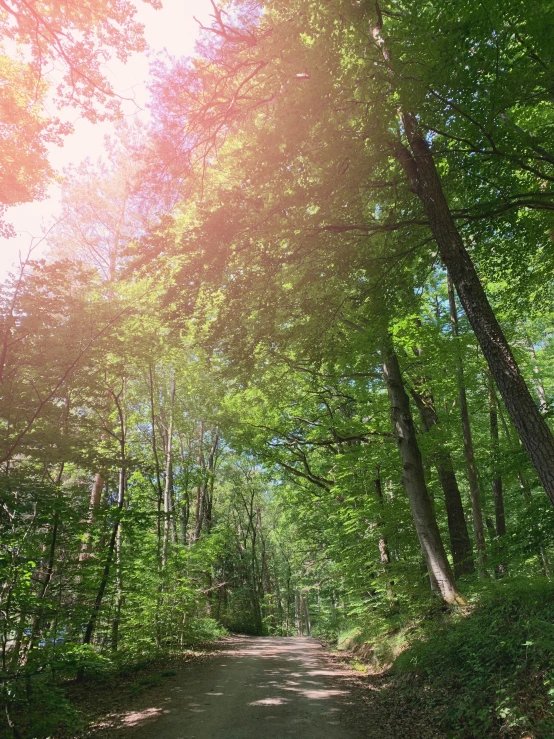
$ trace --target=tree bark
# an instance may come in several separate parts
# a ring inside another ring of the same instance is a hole
[[[389,340],[383,349],[383,374],[390,402],[392,423],[397,439],[403,467],[403,481],[408,497],[416,530],[431,582],[436,582],[440,594],[445,603],[454,604],[464,602],[456,586],[451,568],[447,558],[425,482],[422,459],[416,437],[408,396],[405,389],[397,357]]]
[[[201,533],[204,513],[203,506],[204,508],[204,486],[202,483],[197,486],[197,492],[195,518],[195,525],[192,537],[192,542],[196,542],[199,538]],[[200,428],[198,466],[201,470],[205,471],[205,462],[203,449],[204,445],[204,422],[201,420]]]
[[[157,550],[158,566],[161,567],[162,532],[161,521],[161,512],[163,500],[163,493],[160,464],[157,446],[156,429],[156,419],[154,399],[154,380],[152,366],[153,365],[149,364],[149,382],[148,384],[149,390],[151,433],[152,448],[155,466],[156,476],[157,502]]]
[[[208,530],[211,526],[211,497],[213,490],[213,478],[215,470],[215,463],[219,440],[219,430],[218,426],[213,433],[212,443],[208,455],[207,463],[203,452],[204,426],[202,422],[201,433],[201,453],[199,458],[199,462],[203,470],[203,480],[201,484],[198,488],[197,496],[196,519],[193,541],[197,541],[200,537],[204,522]]]
[[[298,591],[295,591],[295,598],[294,602],[295,608],[295,624],[296,630],[298,635],[303,635],[303,622],[301,612],[300,599],[300,595]]]
[[[517,475],[520,488],[527,508],[531,507],[532,501],[532,494],[527,479],[522,471],[518,470]],[[512,436],[509,426],[504,417],[501,406],[495,393],[496,407],[508,442],[516,453],[518,451],[517,444],[522,442],[517,442],[514,448]],[[550,580],[552,576],[551,567],[548,555],[543,545],[539,543],[539,558],[544,575]],[[536,530],[536,524],[532,523],[532,527]]]
[[[91,615],[89,619],[83,640],[83,644],[90,644],[103,599],[104,594],[108,581],[119,529],[121,512],[124,504],[124,493],[126,481],[126,472],[124,467],[121,468],[119,477],[118,494],[118,501],[116,513],[116,518],[113,527],[103,572],[101,580]],[[79,668],[77,678],[82,679],[84,675],[84,668]]]
[[[478,559],[479,573],[481,577],[487,577],[486,564],[486,545],[479,479],[475,459],[472,434],[467,401],[463,363],[459,343],[459,332],[457,308],[452,281],[448,272],[447,277],[451,326],[455,339],[456,365],[456,374],[464,447],[472,510],[474,533]]]
[[[390,564],[390,556],[387,539],[384,535],[381,535],[378,542],[380,557],[380,561],[382,565],[387,566]],[[381,510],[384,504],[380,467],[379,463],[376,467],[376,476],[374,482],[376,496]],[[378,527],[382,528],[384,524],[383,520],[380,517],[377,523]]]
[[[96,472],[91,490],[89,509],[88,524],[89,531],[87,531],[79,556],[79,561],[83,561],[90,558],[91,540],[91,535],[90,528],[93,526],[96,515],[100,507],[102,492],[104,488],[105,482],[101,473]]]
[[[535,363],[533,368],[535,377],[533,382],[539,399],[539,407],[542,414],[548,413],[548,403],[545,388],[540,373],[535,347],[532,341],[528,339],[531,354]]]
[[[305,594],[301,594],[301,602],[305,625],[306,635],[309,636],[311,635],[311,622],[309,610],[309,605],[308,600]]]
[[[554,437],[534,401],[488,300],[474,265],[455,224],[447,202],[429,145],[418,127],[415,115],[404,113],[401,120],[412,152],[402,145],[397,145],[395,153],[409,180],[412,188],[421,201],[442,259],[451,276],[461,302],[507,409],[540,480],[552,504],[554,505]]]
[[[493,496],[495,512],[495,520],[496,536],[501,537],[506,534],[506,526],[503,493],[503,484],[502,477],[499,470],[499,460],[500,448],[499,439],[498,416],[492,378],[489,378],[489,414],[491,445],[491,465]]]
[[[98,616],[100,611],[104,595],[108,582],[119,532],[121,515],[124,504],[125,497],[127,470],[126,445],[126,428],[124,408],[121,402],[121,398],[125,391],[125,378],[122,384],[121,392],[117,394],[112,391],[112,395],[115,403],[119,419],[120,433],[119,441],[121,465],[119,474],[117,507],[115,515],[116,516],[109,543],[103,572],[99,587],[83,640],[84,646],[91,643]],[[82,680],[84,676],[84,667],[79,667],[77,674],[77,679]]]
[[[115,547],[115,591],[116,589],[114,614],[112,622],[111,645],[112,652],[116,652],[118,648],[119,638],[119,628],[121,616],[121,612],[124,600],[123,587],[121,553],[122,555],[122,531],[120,525],[117,532]]]
[[[29,640],[28,655],[34,649],[39,633],[45,607],[45,600],[46,594],[53,577],[56,559],[57,540],[60,521],[60,515],[57,507],[54,512],[48,559],[46,571],[37,594],[37,599],[39,603],[37,612],[33,620]]]
[[[170,413],[169,423],[167,428],[166,445],[166,460],[165,481],[163,501],[164,505],[164,522],[162,552],[162,567],[165,567],[167,563],[167,556],[170,534],[172,530],[173,506],[173,464],[172,453],[174,409],[176,388],[175,377],[172,378]]]
[[[208,469],[208,480],[206,481],[205,506],[205,523],[207,531],[211,531],[212,521],[213,496],[215,481],[215,473],[217,454],[219,443],[219,427],[216,426],[214,433],[213,439],[208,458],[207,471]]]
[[[444,495],[455,578],[473,573],[475,569],[473,559],[473,553],[464,513],[462,500],[450,454],[441,445],[433,456],[438,476]],[[428,432],[439,423],[439,419],[432,394],[428,391],[420,392],[410,387],[410,392],[417,406],[424,429]]]
[[[180,513],[180,536],[182,544],[187,545],[187,532],[190,514],[190,498],[189,485],[190,469],[189,467],[190,447],[188,457],[186,456],[182,437],[179,431],[177,433],[178,437],[182,475],[182,479],[180,487],[180,497],[179,501]]]

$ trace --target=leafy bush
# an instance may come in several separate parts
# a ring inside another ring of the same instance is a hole
[[[30,687],[28,682],[21,680],[15,680],[4,685],[0,692],[3,711],[7,710],[21,737],[36,739],[54,736],[79,736],[84,726],[78,711],[71,706],[62,689],[58,687],[44,677],[43,679],[35,679]],[[0,739],[11,739],[13,735],[6,725],[0,725]]]
[[[360,628],[356,626],[338,632],[337,647],[340,650],[348,650],[363,643],[362,632]]]
[[[228,633],[226,629],[217,620],[206,617],[197,619],[191,622],[187,634],[188,640],[190,645],[199,644],[207,642],[214,641]]]
[[[69,644],[57,648],[49,664],[51,668],[59,677],[68,678],[72,678],[77,672],[81,668],[86,670],[88,676],[100,676],[105,675],[113,670],[113,663],[111,659],[104,654],[99,653],[92,645],[73,644]]]

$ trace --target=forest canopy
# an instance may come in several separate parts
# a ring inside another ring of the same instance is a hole
[[[47,146],[69,133],[46,102],[76,106],[86,118],[114,123],[102,160],[76,163],[63,176],[60,219],[47,235],[49,250],[44,260],[25,259],[0,287],[1,674],[6,736],[45,737],[72,730],[79,720],[69,702],[60,714],[37,706],[62,702],[60,687],[233,632],[262,635],[313,634],[369,650],[375,664],[414,674],[438,706],[440,726],[450,736],[552,736],[552,559],[554,552],[554,347],[552,340],[554,241],[554,3],[514,0],[355,3],[341,0],[232,0],[213,4],[211,24],[201,26],[195,56],[159,59],[151,66],[149,120],[122,122],[117,97],[102,71],[109,54],[124,59],[145,45],[131,2],[0,2],[3,45],[0,51],[0,203],[6,207],[41,197],[52,173]],[[52,89],[46,70],[52,64],[62,70],[58,88]]]

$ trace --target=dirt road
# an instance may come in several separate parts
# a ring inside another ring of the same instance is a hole
[[[309,638],[259,638],[236,637],[226,640],[222,648],[204,662],[191,664],[182,669],[165,694],[161,693],[152,700],[149,707],[120,717],[119,728],[111,735],[133,739],[360,739],[363,735],[349,724],[349,670],[339,666],[325,654],[318,642]]]

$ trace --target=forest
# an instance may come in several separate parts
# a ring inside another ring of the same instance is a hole
[[[124,60],[145,45],[132,0],[0,0],[0,229],[11,236],[9,207],[41,199],[54,179],[61,181],[61,215],[45,234],[46,256],[24,255],[0,286],[0,703],[0,735],[17,739],[87,737],[86,719],[67,690],[131,673],[135,666],[168,659],[229,634],[317,637],[371,674],[387,672],[389,692],[425,704],[440,737],[554,738],[554,305],[554,3],[549,0],[224,0],[212,3],[210,24],[201,26],[194,56],[157,58],[150,69],[148,118],[124,117],[103,66],[110,54]],[[111,123],[103,156],[56,173],[48,153],[71,132],[56,111],[69,107],[92,122]],[[53,65],[61,71],[54,87],[45,72]]]

